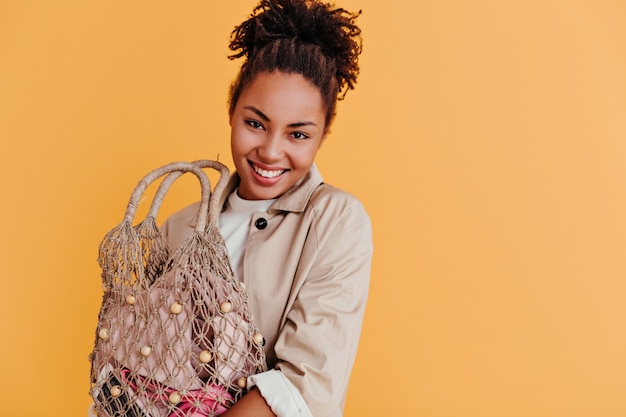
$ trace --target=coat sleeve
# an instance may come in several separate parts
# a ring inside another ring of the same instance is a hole
[[[345,202],[337,205],[336,194],[332,204],[312,200],[314,217],[303,252],[302,257],[310,260],[297,275],[304,277],[292,308],[287,314],[287,320],[278,337],[275,347],[277,366],[301,393],[314,416],[319,417],[341,416],[350,375],[355,358],[361,330],[369,286],[372,251],[372,234],[370,220],[362,205],[351,196],[341,195]]]

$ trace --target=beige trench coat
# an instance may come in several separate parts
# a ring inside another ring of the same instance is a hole
[[[356,354],[368,291],[372,250],[372,241],[370,220],[361,203],[349,194],[324,183],[318,169],[314,165],[301,182],[274,202],[267,213],[255,213],[252,220],[243,262],[243,280],[246,286],[254,321],[265,337],[268,367],[279,370],[298,388],[314,417],[338,417],[342,415],[349,377]],[[175,247],[192,234],[198,207],[197,203],[176,213],[165,222],[163,230],[171,247]],[[223,196],[224,200],[238,186],[239,178],[235,172]]]

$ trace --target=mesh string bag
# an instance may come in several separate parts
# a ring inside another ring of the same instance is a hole
[[[263,348],[264,340],[252,320],[245,289],[235,278],[224,241],[218,230],[219,202],[229,176],[228,169],[216,161],[173,162],[150,172],[135,186],[122,222],[106,234],[99,246],[99,263],[101,267],[104,293],[99,314],[92,360],[90,393],[98,416],[163,417],[205,417],[219,416],[245,394],[247,376],[267,370]],[[200,180],[202,192],[194,234],[171,252],[156,222],[156,215],[163,199],[173,182],[184,173],[192,173]],[[137,225],[133,223],[139,200],[149,185],[164,176],[146,218]],[[217,169],[222,174],[213,191],[203,168]]]

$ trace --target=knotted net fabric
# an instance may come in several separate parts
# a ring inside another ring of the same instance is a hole
[[[123,221],[104,236],[99,248],[99,262],[101,267],[104,293],[99,314],[92,360],[90,393],[99,416],[181,417],[219,416],[245,394],[247,376],[267,370],[263,348],[264,340],[253,322],[244,287],[234,276],[224,241],[218,230],[219,198],[229,175],[226,167],[215,161],[174,162],[151,172],[140,181],[132,195]],[[162,199],[175,179],[186,172],[191,172],[197,176],[202,186],[202,196],[194,234],[171,253],[155,219]],[[166,174],[145,220],[136,225],[132,225],[139,199],[149,184]],[[221,176],[212,194],[208,178],[202,169],[207,167],[219,169]]]

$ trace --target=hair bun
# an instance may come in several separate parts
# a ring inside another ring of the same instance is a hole
[[[359,71],[358,60],[362,47],[359,27],[354,22],[361,12],[351,13],[341,8],[336,8],[331,4],[323,3],[317,0],[261,0],[247,20],[233,30],[231,36],[230,49],[235,53],[228,58],[234,59],[244,57],[248,60],[257,50],[278,39],[295,39],[300,42],[318,46],[326,57],[336,61],[338,84],[352,89]]]

